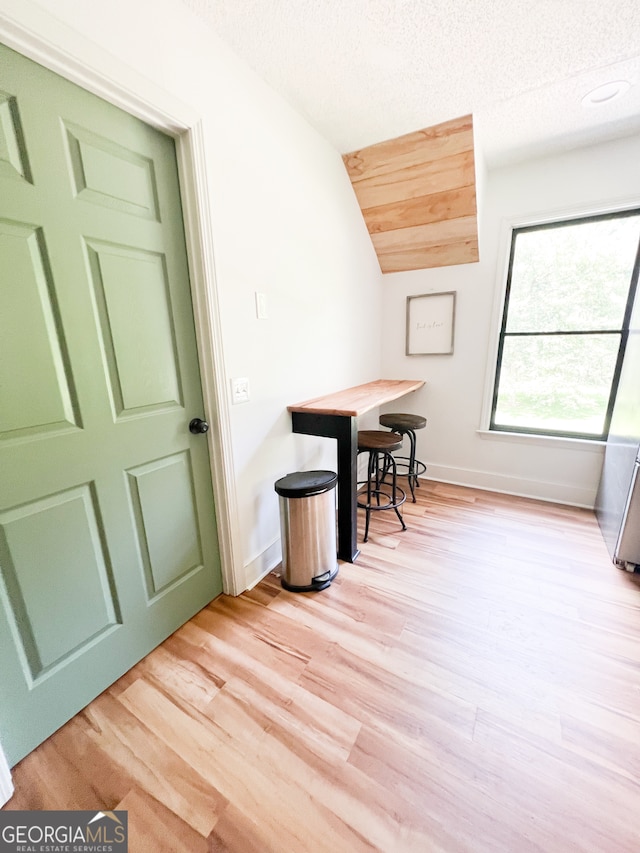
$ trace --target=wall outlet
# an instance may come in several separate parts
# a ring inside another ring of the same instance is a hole
[[[249,390],[249,382],[248,378],[231,378],[232,403],[236,404],[248,402],[250,397]]]
[[[267,301],[267,297],[265,293],[255,292],[256,310],[256,315],[258,319],[268,319]]]

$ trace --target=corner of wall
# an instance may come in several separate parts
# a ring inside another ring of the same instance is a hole
[[[282,561],[281,541],[278,537],[263,551],[246,565],[244,569],[245,575],[245,587],[244,591],[250,590],[256,585]]]

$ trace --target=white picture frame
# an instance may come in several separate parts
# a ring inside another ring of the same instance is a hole
[[[406,321],[406,356],[425,355],[449,355],[454,353],[454,335],[456,291],[450,291],[407,296]]]

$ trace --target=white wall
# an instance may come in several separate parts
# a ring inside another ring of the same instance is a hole
[[[383,375],[426,379],[427,386],[404,403],[406,410],[424,414],[428,419],[427,429],[418,432],[418,456],[429,464],[427,477],[579,505],[593,507],[602,461],[602,445],[578,441],[485,435],[477,431],[488,426],[487,393],[492,381],[508,249],[509,225],[640,203],[640,135],[487,173],[479,172],[480,263],[454,267],[383,275]],[[457,291],[457,315],[453,356],[404,356],[406,296],[446,290]]]
[[[0,808],[13,797],[14,787],[9,766],[1,746],[0,744]]]
[[[419,455],[428,462],[431,477],[589,506],[593,502],[601,461],[601,449],[565,441],[487,438],[480,436],[488,363],[492,363],[495,335],[492,329],[504,280],[501,234],[506,234],[506,221],[537,214],[575,212],[577,207],[640,199],[639,141],[638,137],[479,175],[480,262],[473,265],[380,276],[379,268],[339,154],[175,0],[112,0],[107,4],[92,0],[0,0],[0,10],[63,48],[79,61],[126,78],[133,93],[158,86],[192,108],[203,121],[226,374],[250,378],[251,402],[230,408],[233,464],[237,489],[244,585],[250,585],[279,560],[279,525],[274,480],[295,469],[335,466],[335,446],[331,440],[292,435],[286,404],[376,378],[425,378],[428,387],[402,401],[403,408],[425,413],[430,423],[419,435]],[[405,296],[451,288],[458,293],[455,355],[405,358],[404,353]],[[254,291],[267,295],[269,319],[255,319]],[[53,27],[48,14],[62,23]]]
[[[279,520],[274,481],[292,470],[316,467],[336,468],[334,441],[292,434],[287,404],[380,377],[381,359],[379,346],[381,273],[340,156],[291,108],[244,65],[176,0],[109,0],[44,0],[37,6],[27,0],[0,0],[0,10],[33,32],[63,46],[74,58],[126,81],[134,94],[146,88],[145,79],[190,106],[203,122],[225,366],[229,377],[249,377],[251,402],[229,408],[240,526],[239,536],[247,587],[279,561]],[[269,319],[256,320],[254,292],[266,293]],[[47,13],[66,25],[59,28]]]

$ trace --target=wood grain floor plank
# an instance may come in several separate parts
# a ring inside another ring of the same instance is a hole
[[[561,716],[562,743],[579,755],[597,763],[608,769],[620,774],[634,784],[640,777],[640,739],[638,735],[638,720],[630,721],[619,714],[613,715],[609,712],[608,717],[604,725],[596,723],[596,719],[602,720],[604,715],[595,713],[592,708],[587,721],[578,720],[570,715],[573,708],[569,708],[567,713]],[[626,755],[625,763],[621,766],[619,757],[622,753]]]
[[[86,803],[96,796],[94,784],[89,783],[77,772],[76,763],[78,737],[75,749],[65,750],[65,742],[69,735],[69,728],[65,727],[64,737],[49,738],[38,749],[27,756],[19,765],[18,778],[20,782],[13,797],[4,808],[9,810],[84,809]]]
[[[191,765],[181,753],[177,744],[172,748],[154,734],[146,722],[127,710],[121,699],[126,691],[116,699],[107,691],[85,709],[85,714],[92,725],[88,733],[116,765],[124,769],[134,779],[136,788],[163,803],[205,838],[209,835],[219,815],[227,805],[227,800],[216,788],[206,785],[196,768]],[[134,689],[142,681],[138,678],[127,690]]]
[[[116,807],[119,810],[124,810],[136,817],[129,824],[129,850],[133,853],[175,853],[182,851],[193,853],[209,853],[210,848],[208,839],[201,836],[172,810],[142,790],[132,788]]]
[[[525,789],[529,791],[535,805],[535,818],[540,834],[557,844],[559,837],[573,850],[588,853],[610,850],[632,851],[637,849],[639,839],[637,821],[629,816],[638,798],[638,782],[630,779],[614,769],[606,768],[574,750],[521,731],[506,716],[501,718],[480,711],[473,741],[484,745],[493,754],[498,746],[502,754],[505,775],[510,771],[519,775]],[[529,806],[521,802],[517,806],[521,811]],[[591,803],[591,808],[585,808],[585,803]]]
[[[295,749],[297,744],[303,744],[305,751],[312,752],[330,763],[339,764],[347,759],[361,727],[360,721],[299,685],[273,677],[269,683],[249,684],[241,679],[231,679],[225,687],[224,696],[210,706],[208,714],[219,722],[223,699],[230,697],[260,717],[264,729],[270,737],[286,739],[290,749]],[[234,725],[237,726],[237,719],[232,717]]]
[[[408,530],[402,533],[392,513],[374,515],[370,536],[355,564],[342,563],[336,580],[321,594],[283,591],[277,571],[239,598],[219,597],[13,769],[16,794],[5,808],[125,808],[129,813],[133,853],[336,853],[639,853],[640,844],[640,578],[612,566],[592,512],[423,480],[413,503],[404,504]]]
[[[487,807],[491,797],[489,776],[483,754],[466,740],[454,737],[438,741],[432,740],[430,745],[417,749],[410,740],[390,739],[384,734],[365,726],[361,731],[349,760],[364,773],[387,789],[396,791],[422,813],[430,828],[430,838],[427,850],[463,851],[486,850],[492,853],[512,853],[516,851],[537,851],[539,847],[527,843],[526,827],[521,827],[506,814],[498,822],[492,809]],[[455,820],[441,821],[442,814],[456,815]],[[476,779],[482,779],[483,790],[479,791]]]
[[[350,850],[395,849],[401,834],[408,849],[424,850],[429,838],[428,831],[419,815],[392,791],[373,783],[352,766],[345,763],[346,755],[338,762],[329,753],[316,750],[303,731],[267,722],[258,708],[232,693],[230,684],[215,700],[215,705],[227,705],[222,714],[219,707],[215,715],[216,722],[232,735],[236,744],[245,744],[260,760],[260,765],[272,781],[278,784],[282,769],[286,767],[286,781],[296,789],[312,793],[313,803],[304,805],[305,822],[312,822],[318,813],[323,816],[330,815],[337,823],[336,834],[331,843]],[[402,817],[401,826],[388,819],[391,810],[397,820]],[[298,815],[286,818],[296,824]],[[324,849],[317,840],[315,849]],[[287,808],[295,806],[288,799]]]
[[[263,747],[266,733],[246,714],[243,726],[231,732],[215,720],[208,726],[203,720],[187,716],[165,696],[141,680],[127,688],[119,700],[166,744],[175,746],[197,773],[248,816],[260,814],[271,837],[279,839],[280,849],[300,849],[306,838],[313,837],[319,853],[334,851],[347,842],[353,850],[370,849],[369,845],[358,845],[358,834],[335,813],[324,808],[317,798],[313,786],[302,786],[291,772],[292,758],[289,753],[285,762],[271,760]],[[243,765],[257,755],[260,759],[249,778],[244,771]],[[287,803],[288,819],[281,823],[281,806]],[[222,701],[223,690],[214,701]]]
[[[208,839],[208,853],[262,853],[270,853],[275,850],[273,836],[268,825],[261,821],[258,815],[255,819],[230,803],[222,816],[217,822]],[[283,812],[282,820],[286,819]],[[302,845],[299,850],[305,849]]]
[[[308,630],[290,634],[265,627],[260,631],[251,622],[230,597],[217,602],[216,611],[206,608],[196,615],[192,621],[194,625],[201,628],[213,637],[217,638],[227,646],[232,646],[244,651],[249,658],[259,660],[265,665],[285,672],[291,677],[295,677],[303,671],[309,659],[309,654],[305,647],[313,645],[313,638]],[[254,606],[254,612],[258,615],[260,608]]]
[[[423,683],[414,684],[391,672],[390,660],[383,669],[374,660],[359,658],[335,645],[323,658],[311,663],[300,678],[300,684],[341,708],[347,713],[370,724],[374,721],[392,736],[399,732],[410,733],[418,739],[437,721],[471,733],[475,717],[475,704]]]

